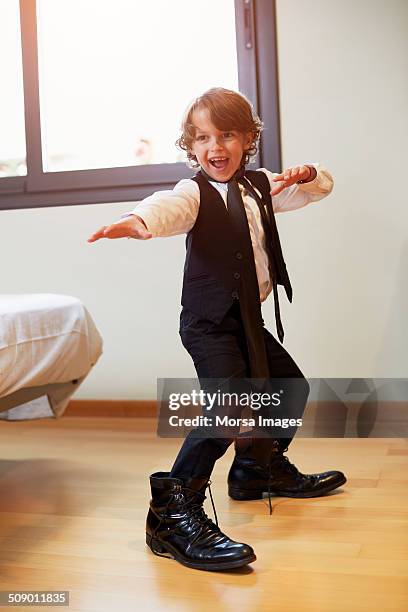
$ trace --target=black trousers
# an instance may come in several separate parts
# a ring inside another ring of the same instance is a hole
[[[219,325],[210,321],[199,319],[190,311],[183,309],[180,319],[180,336],[184,346],[192,358],[202,387],[204,380],[210,379],[224,381],[249,378],[249,361],[243,324],[238,301],[236,300]],[[234,436],[222,437],[214,436],[211,430],[204,427],[194,430],[188,434],[178,454],[170,474],[171,477],[186,479],[191,478],[206,478],[210,476],[216,461],[223,455],[234,440]],[[309,392],[309,386],[301,371],[292,358],[266,328],[263,327],[269,370],[271,378],[296,379],[300,382],[292,399],[291,413],[300,418],[303,414]],[[282,448],[286,448],[293,438],[279,438]],[[256,437],[252,443],[256,444]]]

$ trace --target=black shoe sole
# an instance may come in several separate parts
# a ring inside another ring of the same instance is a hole
[[[219,571],[238,568],[253,562],[256,560],[256,554],[252,555],[244,559],[240,559],[232,561],[217,563],[211,563],[193,562],[185,559],[178,554],[169,544],[155,538],[153,538],[154,542],[154,547],[152,547],[152,537],[148,534],[146,534],[146,543],[152,552],[157,553],[161,556],[175,560],[187,567],[207,571]]]
[[[346,483],[347,479],[345,477],[344,479],[319,490],[315,491],[294,493],[285,491],[281,491],[273,489],[269,492],[275,496],[298,498],[310,498],[322,496]],[[230,486],[229,485],[228,491],[229,497],[237,501],[245,501],[262,499],[265,493],[267,496],[268,490],[247,490]]]

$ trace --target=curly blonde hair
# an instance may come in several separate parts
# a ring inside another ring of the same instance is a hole
[[[199,166],[196,157],[192,152],[192,145],[195,138],[196,128],[192,121],[193,113],[199,109],[206,109],[209,113],[211,121],[218,130],[227,131],[234,130],[244,133],[252,133],[252,141],[249,149],[245,151],[243,161],[246,165],[257,152],[259,140],[263,125],[259,117],[255,114],[252,106],[248,99],[240,93],[220,87],[210,89],[192,101],[184,113],[181,128],[181,136],[177,139],[176,144],[179,148],[187,152],[188,166],[195,168]]]

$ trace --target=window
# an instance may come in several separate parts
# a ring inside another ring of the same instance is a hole
[[[137,200],[157,189],[171,188],[179,179],[194,174],[185,164],[185,155],[174,144],[178,136],[182,112],[192,98],[212,85],[242,90],[251,100],[267,126],[268,141],[260,153],[260,164],[279,166],[279,141],[275,71],[275,41],[274,6],[270,0],[190,0],[136,2],[129,0],[19,0],[3,0],[0,9],[0,38],[4,57],[10,58],[3,78],[6,94],[0,102],[0,208],[10,208]]]
[[[0,178],[27,175],[25,142],[22,64],[20,38],[19,11],[18,0],[10,2],[4,2],[0,4],[0,55],[3,59],[1,72],[2,86],[0,113]]]

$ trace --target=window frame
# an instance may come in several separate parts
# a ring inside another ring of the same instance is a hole
[[[53,172],[43,172],[42,161],[36,15],[36,0],[20,0],[21,41],[22,53],[27,175],[19,177],[0,177],[0,210],[71,205],[137,201],[157,190],[173,188],[177,181],[194,176],[194,172],[183,163],[152,164],[111,168],[76,170]],[[236,35],[239,89],[250,99],[264,123],[264,132],[255,164],[274,170],[281,169],[281,158],[277,58],[276,13],[275,0],[235,0]]]

